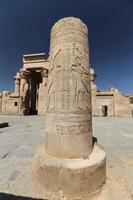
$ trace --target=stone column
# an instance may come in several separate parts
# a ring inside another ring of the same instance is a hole
[[[67,18],[56,23],[52,29],[51,33],[50,54],[50,65],[48,81],[48,101],[49,103],[47,111],[47,122],[48,126],[47,128],[48,132],[46,149],[48,153],[54,156],[66,158],[77,158],[86,156],[91,153],[92,149],[92,130],[91,107],[91,97],[90,93],[91,91],[90,87],[89,64],[88,36],[87,28],[85,24],[78,19]]]
[[[20,114],[23,115],[29,114],[29,84],[30,72],[24,70],[20,70],[20,79],[21,77],[20,84]]]
[[[49,199],[82,199],[89,199],[86,197],[100,189],[106,178],[105,167],[105,154],[102,148],[95,144],[92,137],[92,125],[91,102],[91,92],[90,81],[89,60],[88,37],[88,31],[86,26],[80,19],[69,17],[60,20],[54,25],[51,32],[50,53],[50,64],[48,80],[48,105],[46,115],[47,135],[44,143],[38,148],[34,162],[33,169],[36,177],[36,181],[38,181],[37,187],[40,187],[41,192],[47,193],[46,197]]]
[[[48,76],[48,69],[45,68],[43,69],[41,75],[42,73],[42,83],[39,84],[39,91],[38,106],[38,115],[46,115],[47,103],[47,92]]]
[[[15,93],[18,94],[20,93],[20,74],[18,72],[14,78],[15,82]]]
[[[43,68],[45,69],[42,70],[42,83],[46,84],[44,85],[47,86],[48,80],[48,69]]]

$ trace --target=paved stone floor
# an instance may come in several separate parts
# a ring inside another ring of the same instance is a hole
[[[21,116],[0,116],[0,122],[9,122],[9,127],[1,128],[0,131],[0,193],[10,193],[24,196],[27,193],[25,188],[25,194],[22,193],[21,186],[22,188],[21,181],[17,182],[31,166],[31,164],[35,150],[43,138],[45,139],[45,117],[33,116],[19,117]],[[125,189],[130,197],[126,199],[133,199],[133,118],[102,118],[93,118],[93,136],[98,138],[98,143],[104,146],[105,150],[107,154],[107,175],[108,179],[112,179],[119,183],[124,191]],[[18,190],[16,186],[18,182]],[[124,200],[127,198],[121,198]],[[120,200],[120,197],[117,199]]]

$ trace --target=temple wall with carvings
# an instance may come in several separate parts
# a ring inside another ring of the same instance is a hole
[[[0,93],[0,114],[21,115],[30,115],[37,114],[42,116],[46,114],[46,109],[53,106],[55,102],[54,93],[51,93],[47,99],[47,95],[48,87],[51,87],[47,85],[48,76],[50,76],[50,66],[49,59],[50,58],[46,59],[45,54],[28,54],[23,56],[23,65],[21,69],[17,72],[14,78],[15,86],[14,92],[10,93],[11,92],[4,91]],[[92,114],[94,116],[113,116],[120,117],[133,116],[133,95],[125,95],[120,92],[116,89],[112,88],[106,91],[100,90],[97,87],[95,83],[96,75],[94,70],[90,65],[91,94]],[[64,58],[62,52],[59,52],[53,60],[54,63],[58,62],[58,57],[62,55],[62,63]],[[51,77],[57,80],[55,85],[51,86],[53,91],[55,86],[58,91],[58,85],[59,77]],[[74,70],[75,65],[73,65],[71,74],[74,78]],[[64,86],[67,92],[67,86],[64,82]],[[69,92],[72,96],[75,92],[71,90],[71,93]],[[67,102],[63,104],[65,105],[67,110]],[[59,45],[54,42],[53,45]],[[80,65],[79,61],[75,61]],[[59,72],[59,67],[58,70]],[[66,95],[68,94],[63,94]]]

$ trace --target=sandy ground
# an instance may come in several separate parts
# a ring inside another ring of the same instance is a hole
[[[0,122],[9,122],[9,127],[1,128],[0,131],[0,200],[3,199],[1,195],[8,193],[17,195],[22,196],[31,196],[31,192],[32,193],[29,181],[30,179],[31,165],[34,154],[37,147],[42,140],[45,139],[45,117],[31,116],[22,117],[18,116],[0,116]],[[109,200],[133,200],[133,118],[93,118],[93,136],[98,138],[98,143],[104,146],[105,150],[107,154],[107,185],[110,190],[112,194]],[[102,197],[97,200],[103,200]]]

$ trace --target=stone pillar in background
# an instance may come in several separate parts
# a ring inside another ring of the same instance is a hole
[[[44,68],[42,71],[42,83],[40,83],[39,88],[38,104],[38,115],[42,115],[42,116],[46,115],[47,103],[47,92],[48,76],[48,69]]]
[[[20,79],[21,77],[20,82],[20,115],[24,115],[29,114],[29,86],[30,88],[29,82],[30,76],[30,72],[24,70],[20,70]]]
[[[42,82],[43,82],[45,86],[47,86],[48,80],[48,69],[43,68],[45,69],[42,70]]]
[[[47,105],[47,92],[48,78],[48,69],[43,69],[42,75],[43,79],[42,87],[43,95],[43,100],[42,104],[43,106],[43,115],[46,115]]]
[[[54,25],[51,32],[50,53],[50,64],[48,80],[48,105],[46,115],[47,136],[44,143],[38,148],[33,164],[33,173],[35,178],[35,182],[37,181],[36,189],[38,188],[39,193],[46,194],[46,198],[51,199],[62,199],[64,198],[72,200],[81,199],[88,199],[88,196],[100,189],[102,185],[106,180],[105,153],[103,149],[93,142],[92,133],[91,95],[89,61],[88,38],[88,31],[86,26],[80,19],[69,17],[60,20]]]
[[[15,84],[15,94],[19,94],[20,92],[20,73],[17,73],[15,77],[14,76]]]
[[[97,91],[97,87],[95,83],[95,80],[97,76],[95,73],[94,69],[93,68],[92,69],[90,65],[90,75],[91,87],[91,91],[95,91],[96,92]]]
[[[90,74],[91,88],[91,97],[92,111],[92,116],[97,116],[98,111],[97,104],[97,95],[96,97],[97,92],[98,88],[97,90],[97,85],[95,84],[95,80],[97,76],[95,73],[94,69],[90,66]]]

